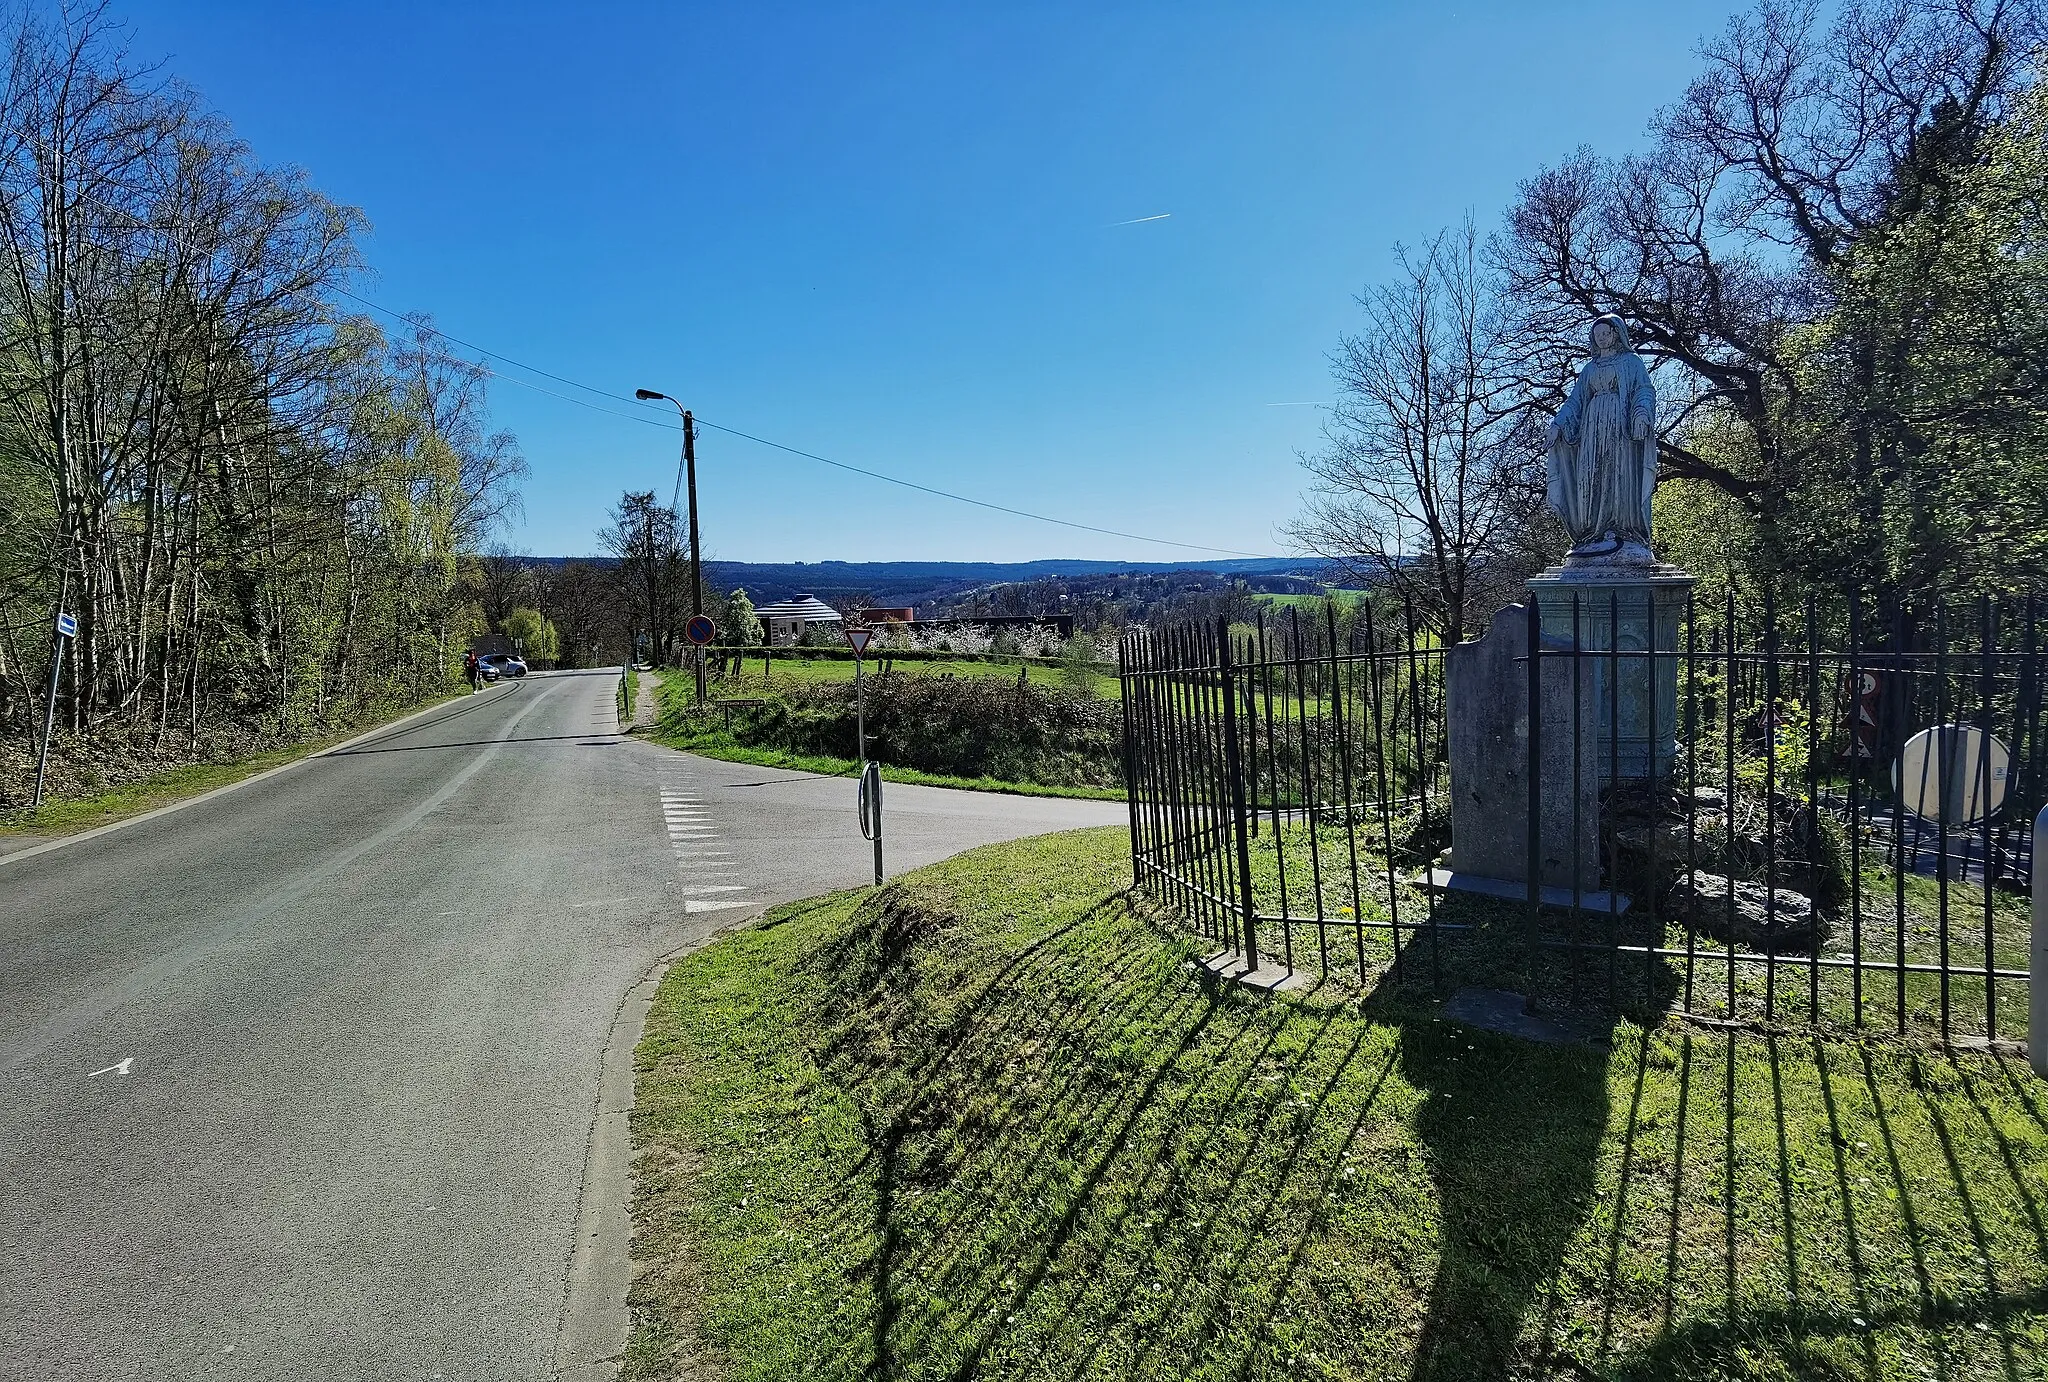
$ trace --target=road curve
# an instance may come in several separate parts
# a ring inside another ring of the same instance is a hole
[[[546,1378],[550,1373],[604,1044],[621,997],[654,960],[750,909],[865,881],[871,864],[853,821],[851,782],[681,756],[616,734],[613,673],[543,675],[500,686],[235,792],[52,852],[0,859],[0,1378]],[[891,873],[997,839],[1123,819],[1119,806],[888,786]]]

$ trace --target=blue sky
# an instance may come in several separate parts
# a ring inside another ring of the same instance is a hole
[[[1697,41],[1726,22],[1730,4],[613,5],[129,2],[133,49],[199,89],[267,162],[301,164],[326,192],[369,215],[367,297],[394,310],[426,310],[452,335],[627,397],[639,385],[674,393],[706,420],[907,479],[1093,525],[1246,552],[1279,554],[1304,484],[1296,453],[1318,443],[1318,410],[1290,405],[1329,398],[1325,354],[1356,318],[1355,293],[1387,273],[1394,249],[1470,212],[1490,228],[1519,179],[1581,144],[1624,150],[1695,69]],[[1167,561],[1186,552],[973,510],[707,431],[698,448],[706,555],[738,560],[1123,558]],[[583,553],[622,488],[671,488],[678,434],[498,382],[493,413],[520,438],[533,470],[513,546],[543,554]]]

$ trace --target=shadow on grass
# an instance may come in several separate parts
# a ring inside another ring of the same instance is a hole
[[[809,1369],[816,1378],[1456,1377],[2028,1378],[2042,1350],[2048,1255],[2040,1197],[2048,1183],[2048,1128],[2036,1088],[2006,1062],[1745,1032],[1701,1034],[1647,1022],[1670,982],[1646,970],[1630,1018],[1569,1006],[1573,975],[1532,976],[1585,1037],[1574,1045],[1539,1045],[1444,1022],[1432,991],[1388,982],[1352,1001],[1260,997],[1217,983],[1107,895],[1052,928],[1006,949],[962,933],[957,919],[903,891],[879,899],[796,962],[830,981],[805,1026],[820,1078],[858,1104],[859,1150],[832,1164],[800,1209],[806,1253],[847,1263]],[[1503,980],[1511,935],[1481,928],[1442,961],[1446,982]]]
[[[1437,1261],[1409,1374],[1419,1382],[1498,1378],[1546,1368],[1543,1330],[1531,1358],[1524,1323],[1551,1290],[1567,1252],[1583,1231],[1594,1201],[1599,1157],[1610,1114],[1609,1052],[1616,1020],[1611,1012],[1572,1014],[1576,1041],[1550,1044],[1465,1029],[1441,1019],[1419,991],[1394,976],[1431,974],[1451,988],[1465,982],[1558,994],[1570,978],[1557,972],[1532,976],[1516,909],[1468,905],[1462,919],[1473,927],[1420,965],[1420,955],[1390,967],[1364,1009],[1367,1015],[1397,1027],[1401,1074],[1425,1096],[1414,1117],[1414,1131],[1427,1150],[1440,1210]],[[1441,938],[1415,935],[1404,949],[1441,944]],[[1633,1164],[1625,1148],[1620,1170],[1624,1192]],[[1474,1067],[1486,1067],[1490,1080],[1475,1088]],[[1538,952],[1538,964],[1556,959]]]

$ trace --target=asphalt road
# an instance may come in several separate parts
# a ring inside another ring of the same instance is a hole
[[[623,994],[662,955],[761,906],[866,881],[871,862],[853,821],[853,783],[683,756],[615,734],[613,674],[543,676],[485,691],[353,747],[165,816],[55,851],[0,860],[0,1378],[542,1379],[550,1373],[606,1035]],[[1121,806],[891,786],[886,789],[891,873],[998,839],[1123,819]]]

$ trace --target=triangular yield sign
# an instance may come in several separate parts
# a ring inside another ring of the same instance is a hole
[[[873,637],[873,630],[866,628],[849,628],[844,629],[844,636],[855,652],[857,656],[864,654]]]

